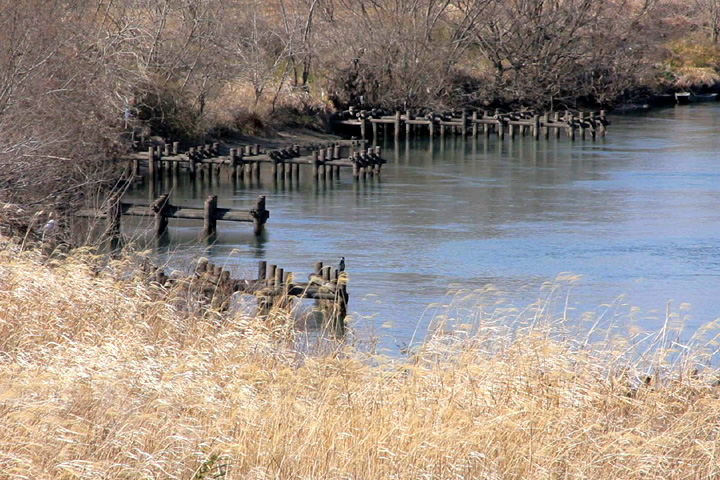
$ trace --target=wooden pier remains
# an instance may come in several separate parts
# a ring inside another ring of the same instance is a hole
[[[301,164],[310,167],[314,180],[340,178],[341,168],[351,169],[354,180],[380,174],[382,165],[387,161],[381,157],[381,147],[365,148],[366,140],[351,140],[303,147],[296,145],[290,147],[262,152],[259,145],[249,145],[239,148],[231,148],[222,153],[219,143],[208,144],[190,148],[181,153],[179,142],[169,142],[164,145],[149,146],[146,153],[132,153],[121,158],[128,162],[126,174],[129,178],[140,174],[140,162],[146,162],[151,179],[156,178],[161,172],[178,171],[182,166],[193,175],[203,176],[213,170],[218,174],[221,167],[231,168],[235,179],[239,181],[245,178],[260,178],[260,165],[264,163],[271,165],[271,173],[273,180],[299,178]]]
[[[588,136],[594,140],[597,136],[604,137],[609,124],[605,110],[594,112],[555,112],[540,114],[530,111],[504,113],[497,110],[491,113],[485,111],[437,113],[432,112],[419,116],[414,115],[411,110],[404,112],[396,111],[394,115],[389,115],[385,112],[374,110],[362,110],[358,111],[351,107],[348,111],[338,113],[333,120],[333,125],[358,128],[361,140],[368,137],[368,127],[372,128],[372,138],[377,138],[379,128],[387,129],[392,128],[395,138],[399,137],[404,129],[406,137],[420,133],[421,129],[431,136],[438,134],[442,136],[446,135],[446,131],[460,135],[477,137],[481,131],[486,137],[493,133],[502,139],[507,135],[512,138],[518,135],[532,135],[534,139],[549,138],[552,132],[558,138],[563,131],[569,139],[575,140],[577,133],[583,140]]]
[[[257,300],[259,314],[266,315],[274,308],[290,309],[293,300],[306,299],[315,300],[335,327],[344,328],[344,321],[348,311],[347,275],[335,268],[323,266],[323,262],[315,262],[314,268],[307,281],[299,281],[292,273],[274,265],[268,265],[266,261],[260,261],[258,265],[257,277],[250,279],[233,279],[230,272],[222,267],[211,263],[205,258],[198,260],[192,277],[171,277],[165,274],[164,270],[147,262],[143,266],[144,272],[154,281],[165,287],[182,282],[195,291],[203,293],[210,302],[212,307],[223,310],[228,308],[232,296],[237,293],[254,296]]]
[[[107,203],[108,207],[105,211],[88,209],[79,211],[74,215],[82,217],[106,218],[108,229],[112,237],[120,236],[121,220],[122,215],[148,217],[155,217],[154,231],[157,236],[161,236],[167,229],[169,218],[203,220],[205,236],[209,236],[217,233],[217,221],[226,221],[253,223],[255,235],[260,235],[270,215],[266,207],[265,196],[259,196],[256,200],[253,208],[248,211],[218,207],[216,194],[209,196],[205,201],[204,208],[195,208],[173,205],[169,204],[169,194],[161,194],[151,205],[141,205],[122,202],[116,197],[109,199]]]

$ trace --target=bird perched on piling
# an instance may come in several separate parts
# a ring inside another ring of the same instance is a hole
[[[341,257],[340,262],[338,268],[338,272],[344,272],[345,268],[345,257]]]

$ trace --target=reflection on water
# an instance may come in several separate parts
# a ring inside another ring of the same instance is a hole
[[[309,179],[309,170],[301,169],[301,178],[273,183],[268,170],[262,172],[261,180],[234,184],[224,173],[194,184],[184,175],[164,179],[162,185],[129,192],[129,200],[144,201],[161,192],[172,191],[172,203],[200,207],[208,194],[218,194],[220,207],[249,208],[257,194],[265,194],[271,215],[262,238],[254,238],[250,225],[219,222],[219,232],[210,245],[198,240],[202,222],[171,221],[169,233],[159,242],[159,249],[179,263],[204,254],[216,263],[232,265],[238,276],[256,271],[256,261],[262,259],[303,275],[310,271],[316,259],[332,265],[345,255],[350,276],[350,310],[357,312],[358,331],[374,330],[388,336],[380,344],[392,350],[407,343],[417,328],[424,332],[436,302],[444,302],[450,285],[457,284],[468,290],[483,289],[492,284],[504,291],[508,301],[520,304],[536,298],[543,285],[553,282],[562,271],[580,275],[563,310],[586,311],[610,302],[616,311],[630,312],[631,304],[642,311],[631,316],[647,328],[657,328],[663,321],[669,299],[691,329],[720,317],[720,306],[714,298],[720,290],[720,118],[720,106],[708,104],[660,110],[641,115],[614,117],[607,138],[594,141],[545,140],[449,137],[406,141],[379,140],[389,164],[383,166],[382,178],[355,183],[345,169],[339,179],[316,183]],[[142,222],[125,218],[125,233],[137,235],[141,244],[151,238],[140,236]]]

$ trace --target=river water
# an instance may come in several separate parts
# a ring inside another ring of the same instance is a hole
[[[202,255],[232,268],[237,277],[254,273],[259,259],[305,276],[317,259],[335,266],[342,255],[346,258],[353,327],[359,336],[379,337],[379,347],[390,353],[400,351],[414,337],[421,340],[433,315],[454,313],[443,308],[459,287],[488,302],[501,297],[504,305],[522,306],[538,298],[548,298],[551,284],[556,286],[557,305],[572,320],[587,311],[653,331],[663,325],[668,309],[689,333],[720,317],[720,105],[700,104],[614,117],[605,139],[570,142],[565,136],[548,140],[451,137],[405,141],[379,140],[389,164],[383,166],[382,179],[356,183],[345,169],[341,179],[315,185],[304,166],[299,183],[274,185],[267,170],[258,184],[234,184],[226,180],[214,185],[193,185],[185,174],[161,187],[172,192],[172,204],[201,206],[208,193],[218,194],[220,207],[249,208],[256,195],[265,194],[271,215],[262,238],[254,238],[249,224],[221,223],[211,246],[198,241],[202,222],[173,221],[157,252],[174,264],[186,264]],[[137,233],[150,223],[127,220],[124,228],[142,243],[147,238]],[[147,201],[148,190],[132,190],[125,199]]]

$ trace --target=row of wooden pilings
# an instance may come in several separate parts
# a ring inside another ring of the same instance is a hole
[[[257,279],[233,279],[229,271],[202,258],[197,263],[192,277],[171,277],[165,274],[164,270],[147,262],[143,266],[145,273],[151,276],[152,280],[164,286],[184,282],[190,288],[203,293],[214,308],[225,310],[229,307],[231,298],[236,293],[252,295],[257,299],[258,313],[265,316],[274,309],[289,309],[294,299],[314,299],[333,326],[344,329],[348,309],[347,274],[335,268],[324,266],[322,261],[315,262],[313,271],[306,282],[300,281],[290,272],[275,265],[268,265],[266,261],[260,261],[258,265]]]
[[[255,235],[260,235],[270,214],[266,207],[266,196],[258,196],[253,207],[248,211],[218,207],[217,196],[213,194],[207,198],[202,209],[169,204],[169,193],[164,193],[149,205],[142,205],[122,202],[118,196],[111,197],[106,203],[106,210],[87,209],[79,211],[74,215],[82,217],[105,218],[107,223],[107,232],[112,239],[116,239],[120,236],[121,228],[121,219],[123,215],[131,216],[154,217],[154,231],[157,236],[163,235],[167,229],[169,218],[203,220],[203,232],[207,237],[217,233],[217,224],[219,220],[224,221],[245,222],[253,224]]]
[[[230,149],[226,155],[221,154],[219,144],[215,143],[191,148],[180,154],[179,142],[168,142],[163,145],[149,146],[146,154],[136,153],[123,157],[128,163],[126,176],[140,175],[140,161],[146,160],[151,181],[163,171],[178,171],[182,164],[194,178],[202,177],[212,171],[219,174],[220,168],[227,167],[233,172],[234,178],[240,181],[246,177],[260,179],[260,164],[265,163],[270,164],[271,174],[274,180],[299,178],[301,164],[312,167],[312,176],[314,180],[340,178],[341,167],[351,169],[354,180],[380,174],[382,166],[386,161],[381,157],[381,147],[364,148],[365,141],[349,141],[318,148],[306,147],[304,152],[299,145],[262,153],[258,145]]]
[[[553,133],[558,139],[563,131],[572,140],[576,140],[576,135],[583,139],[588,136],[594,139],[598,136],[604,137],[609,124],[605,111],[595,112],[556,112],[540,115],[529,112],[519,112],[503,113],[496,111],[493,115],[483,111],[473,111],[469,116],[467,111],[463,111],[458,115],[440,115],[432,113],[424,116],[415,116],[409,109],[404,114],[397,110],[394,115],[379,115],[364,110],[358,111],[351,107],[348,111],[340,113],[332,122],[336,125],[359,127],[360,138],[366,139],[371,125],[373,137],[377,138],[379,128],[393,127],[395,137],[399,137],[404,127],[407,137],[419,132],[421,127],[432,137],[438,132],[443,137],[447,131],[464,136],[471,134],[476,138],[481,132],[487,137],[493,132],[500,138],[531,134],[536,139],[542,137],[549,138]]]

